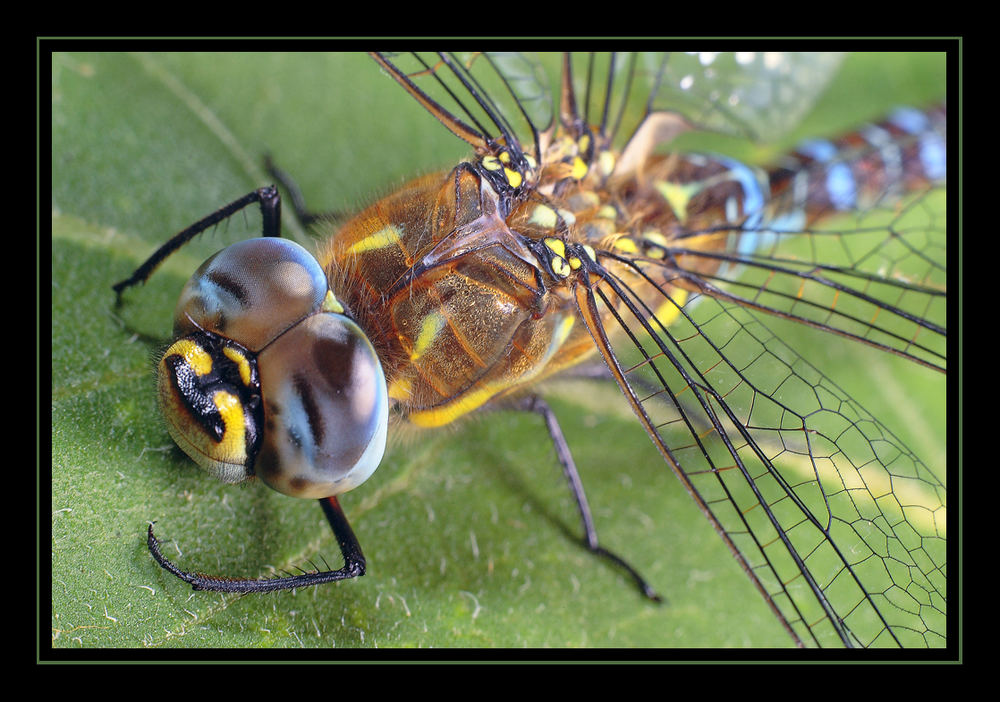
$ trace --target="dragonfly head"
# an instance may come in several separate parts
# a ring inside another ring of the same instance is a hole
[[[384,453],[388,420],[388,399],[382,367],[368,338],[335,298],[317,261],[303,247],[282,238],[259,238],[232,245],[209,259],[196,271],[183,290],[175,314],[175,341],[166,351],[157,368],[160,406],[174,440],[198,465],[225,482],[238,483],[255,475],[274,489],[295,497],[320,498],[340,494],[360,485],[374,472]]]

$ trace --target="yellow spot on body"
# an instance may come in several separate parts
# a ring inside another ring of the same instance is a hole
[[[508,182],[512,187],[516,188],[520,186],[523,180],[521,175],[516,171],[506,168],[503,169]]]
[[[537,169],[537,161],[529,154],[525,154],[524,157],[530,169],[533,170]]]
[[[203,376],[211,372],[213,364],[211,357],[200,345],[189,339],[181,339],[174,343],[167,351],[164,357],[171,355],[180,355],[184,360],[195,372],[198,376]]]
[[[416,340],[412,351],[410,355],[411,360],[416,360],[423,355],[430,346],[437,335],[443,327],[445,322],[444,316],[438,312],[433,312],[423,317],[421,328]]]
[[[642,233],[642,239],[652,245],[646,253],[650,258],[657,259],[665,258],[665,252],[661,247],[667,246],[667,239],[657,230],[648,230]]]
[[[575,157],[572,163],[572,167],[570,175],[574,180],[580,180],[585,176],[588,170],[587,164],[580,157]]]
[[[328,291],[321,306],[322,311],[340,314],[344,313],[344,308],[332,291]]]
[[[568,226],[573,226],[576,221],[575,215],[571,212],[563,208],[559,208],[558,211],[559,216],[565,221]]]
[[[616,162],[615,155],[609,151],[602,151],[598,158],[599,167],[602,175],[609,176],[613,172]]]
[[[549,359],[554,356],[569,337],[575,321],[573,315],[566,315],[560,319],[553,333],[551,341],[541,362],[535,364],[534,370],[521,375],[515,383],[509,380],[488,382],[484,382],[474,389],[460,395],[435,407],[411,412],[407,417],[413,424],[423,427],[438,427],[449,423],[477,409],[495,397],[517,385],[524,384],[543,371]]]
[[[481,385],[478,390],[474,390],[464,394],[451,401],[433,408],[411,412],[407,417],[413,424],[423,427],[438,427],[449,423],[460,417],[477,409],[487,402],[500,392],[507,388],[509,384],[494,383]]]
[[[596,216],[603,219],[616,220],[618,215],[616,210],[614,206],[610,205],[606,205],[601,207]]]
[[[579,151],[584,153],[588,150],[590,143],[590,134],[585,134],[578,140],[577,144]]]
[[[688,206],[692,197],[703,187],[700,183],[680,184],[672,183],[664,181],[656,181],[655,187],[668,203],[680,222],[685,222],[688,214]]]
[[[537,367],[541,369],[548,365],[551,359],[555,357],[568,338],[574,325],[574,317],[571,315],[565,315],[560,318],[557,325],[554,330],[549,344]]]
[[[582,247],[585,252],[592,261],[596,262],[596,254],[594,249],[589,245],[584,244]]]
[[[231,347],[224,347],[223,354],[237,365],[240,377],[244,385],[249,387],[251,382],[251,368],[248,360],[245,355],[240,352],[236,349]]]
[[[530,218],[530,223],[535,224],[543,228],[550,229],[556,228],[557,220],[557,215],[554,209],[546,205],[537,205],[534,209]]]
[[[555,238],[545,238],[543,244],[559,257],[565,258],[566,253],[565,244],[561,239]]]
[[[678,289],[671,293],[671,299],[663,302],[654,313],[657,318],[664,326],[668,326],[676,320],[680,315],[680,309],[686,301],[688,296],[688,291]]]
[[[637,254],[639,250],[634,241],[626,237],[623,237],[616,240],[613,245],[614,248],[625,253]]]
[[[410,378],[401,378],[393,381],[388,390],[388,396],[397,401],[404,401],[410,398],[412,387],[412,382]]]
[[[351,253],[359,253],[381,249],[393,245],[397,245],[401,238],[401,231],[394,225],[390,225],[375,233],[354,243],[348,250]]]
[[[561,347],[568,337],[574,324],[574,316],[568,315],[561,320],[554,338],[554,342],[556,350]]]
[[[660,246],[667,246],[667,238],[658,230],[648,230],[643,232],[642,237],[647,241]]]
[[[569,275],[570,271],[567,261],[563,258],[559,257],[554,257],[551,261],[551,267],[554,274],[559,277],[565,277]]]

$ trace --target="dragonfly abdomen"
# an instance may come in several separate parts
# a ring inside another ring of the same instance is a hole
[[[787,211],[803,212],[808,222],[833,213],[868,208],[890,198],[943,182],[946,177],[945,105],[940,105],[925,111],[909,108],[899,108],[883,121],[860,128],[834,140],[809,139],[787,156],[770,173],[772,197]]]

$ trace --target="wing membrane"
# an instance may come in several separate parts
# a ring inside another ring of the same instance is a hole
[[[448,53],[414,52],[407,54],[380,54],[375,57],[398,80],[405,75],[407,89],[456,134],[483,152],[493,151],[494,145],[505,145],[538,156],[540,133],[549,127],[553,119],[553,102],[547,74],[534,54],[513,52],[467,53]]]
[[[657,447],[797,640],[810,645],[888,646],[942,645],[944,641],[945,526],[944,486],[902,442],[819,371],[768,330],[753,310],[725,299],[695,293],[683,301],[661,284],[660,304],[679,313],[669,325],[662,323],[645,287],[640,295],[637,282],[654,283],[639,264],[605,252],[599,257],[624,265],[624,272],[609,274],[579,302],[587,324],[606,324],[594,339]]]
[[[709,294],[858,340],[940,370],[946,369],[946,256],[945,187],[933,186],[902,201],[896,200],[867,210],[850,213],[808,229],[774,229],[719,234],[733,237],[727,252],[709,252],[685,246],[682,239],[668,251],[690,275],[689,283]],[[723,262],[717,273],[705,275],[706,262]],[[757,248],[742,254],[747,239],[752,239]]]

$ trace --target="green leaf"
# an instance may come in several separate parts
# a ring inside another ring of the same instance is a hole
[[[110,285],[124,278],[165,239],[202,216],[268,181],[260,165],[266,152],[297,179],[313,209],[353,211],[417,173],[450,167],[466,153],[457,141],[362,54],[148,54],[56,54],[52,74],[52,644],[56,647],[671,647],[788,646],[791,642],[729,553],[659,458],[615,390],[560,383],[551,397],[583,474],[603,544],[627,557],[668,600],[659,606],[642,599],[625,574],[580,546],[578,517],[541,422],[534,417],[492,413],[432,434],[400,428],[384,464],[370,481],[342,501],[369,561],[367,577],[297,592],[241,597],[196,592],[158,567],[145,548],[146,525],[154,519],[167,555],[185,569],[245,577],[340,559],[337,544],[314,502],[290,499],[259,485],[233,487],[214,483],[175,448],[156,411],[153,369],[158,350],[169,341],[173,304],[186,278],[208,254],[260,228],[256,212],[236,217],[175,255],[141,288],[129,290],[118,308]],[[893,104],[943,95],[942,58],[892,57],[893,74],[882,57],[852,60],[817,112],[820,127],[849,127]],[[938,381],[907,367],[863,349],[839,351],[828,363],[852,369],[889,366],[899,395],[918,399],[902,418],[892,413],[900,397],[872,397],[873,380],[858,376],[844,384],[896,431],[902,426],[931,465],[943,465],[944,406],[924,398],[944,397]],[[811,340],[814,362],[827,370],[830,342]],[[900,96],[898,87],[912,78],[918,86]],[[866,105],[844,116],[842,104]],[[924,397],[913,382],[931,383]]]

